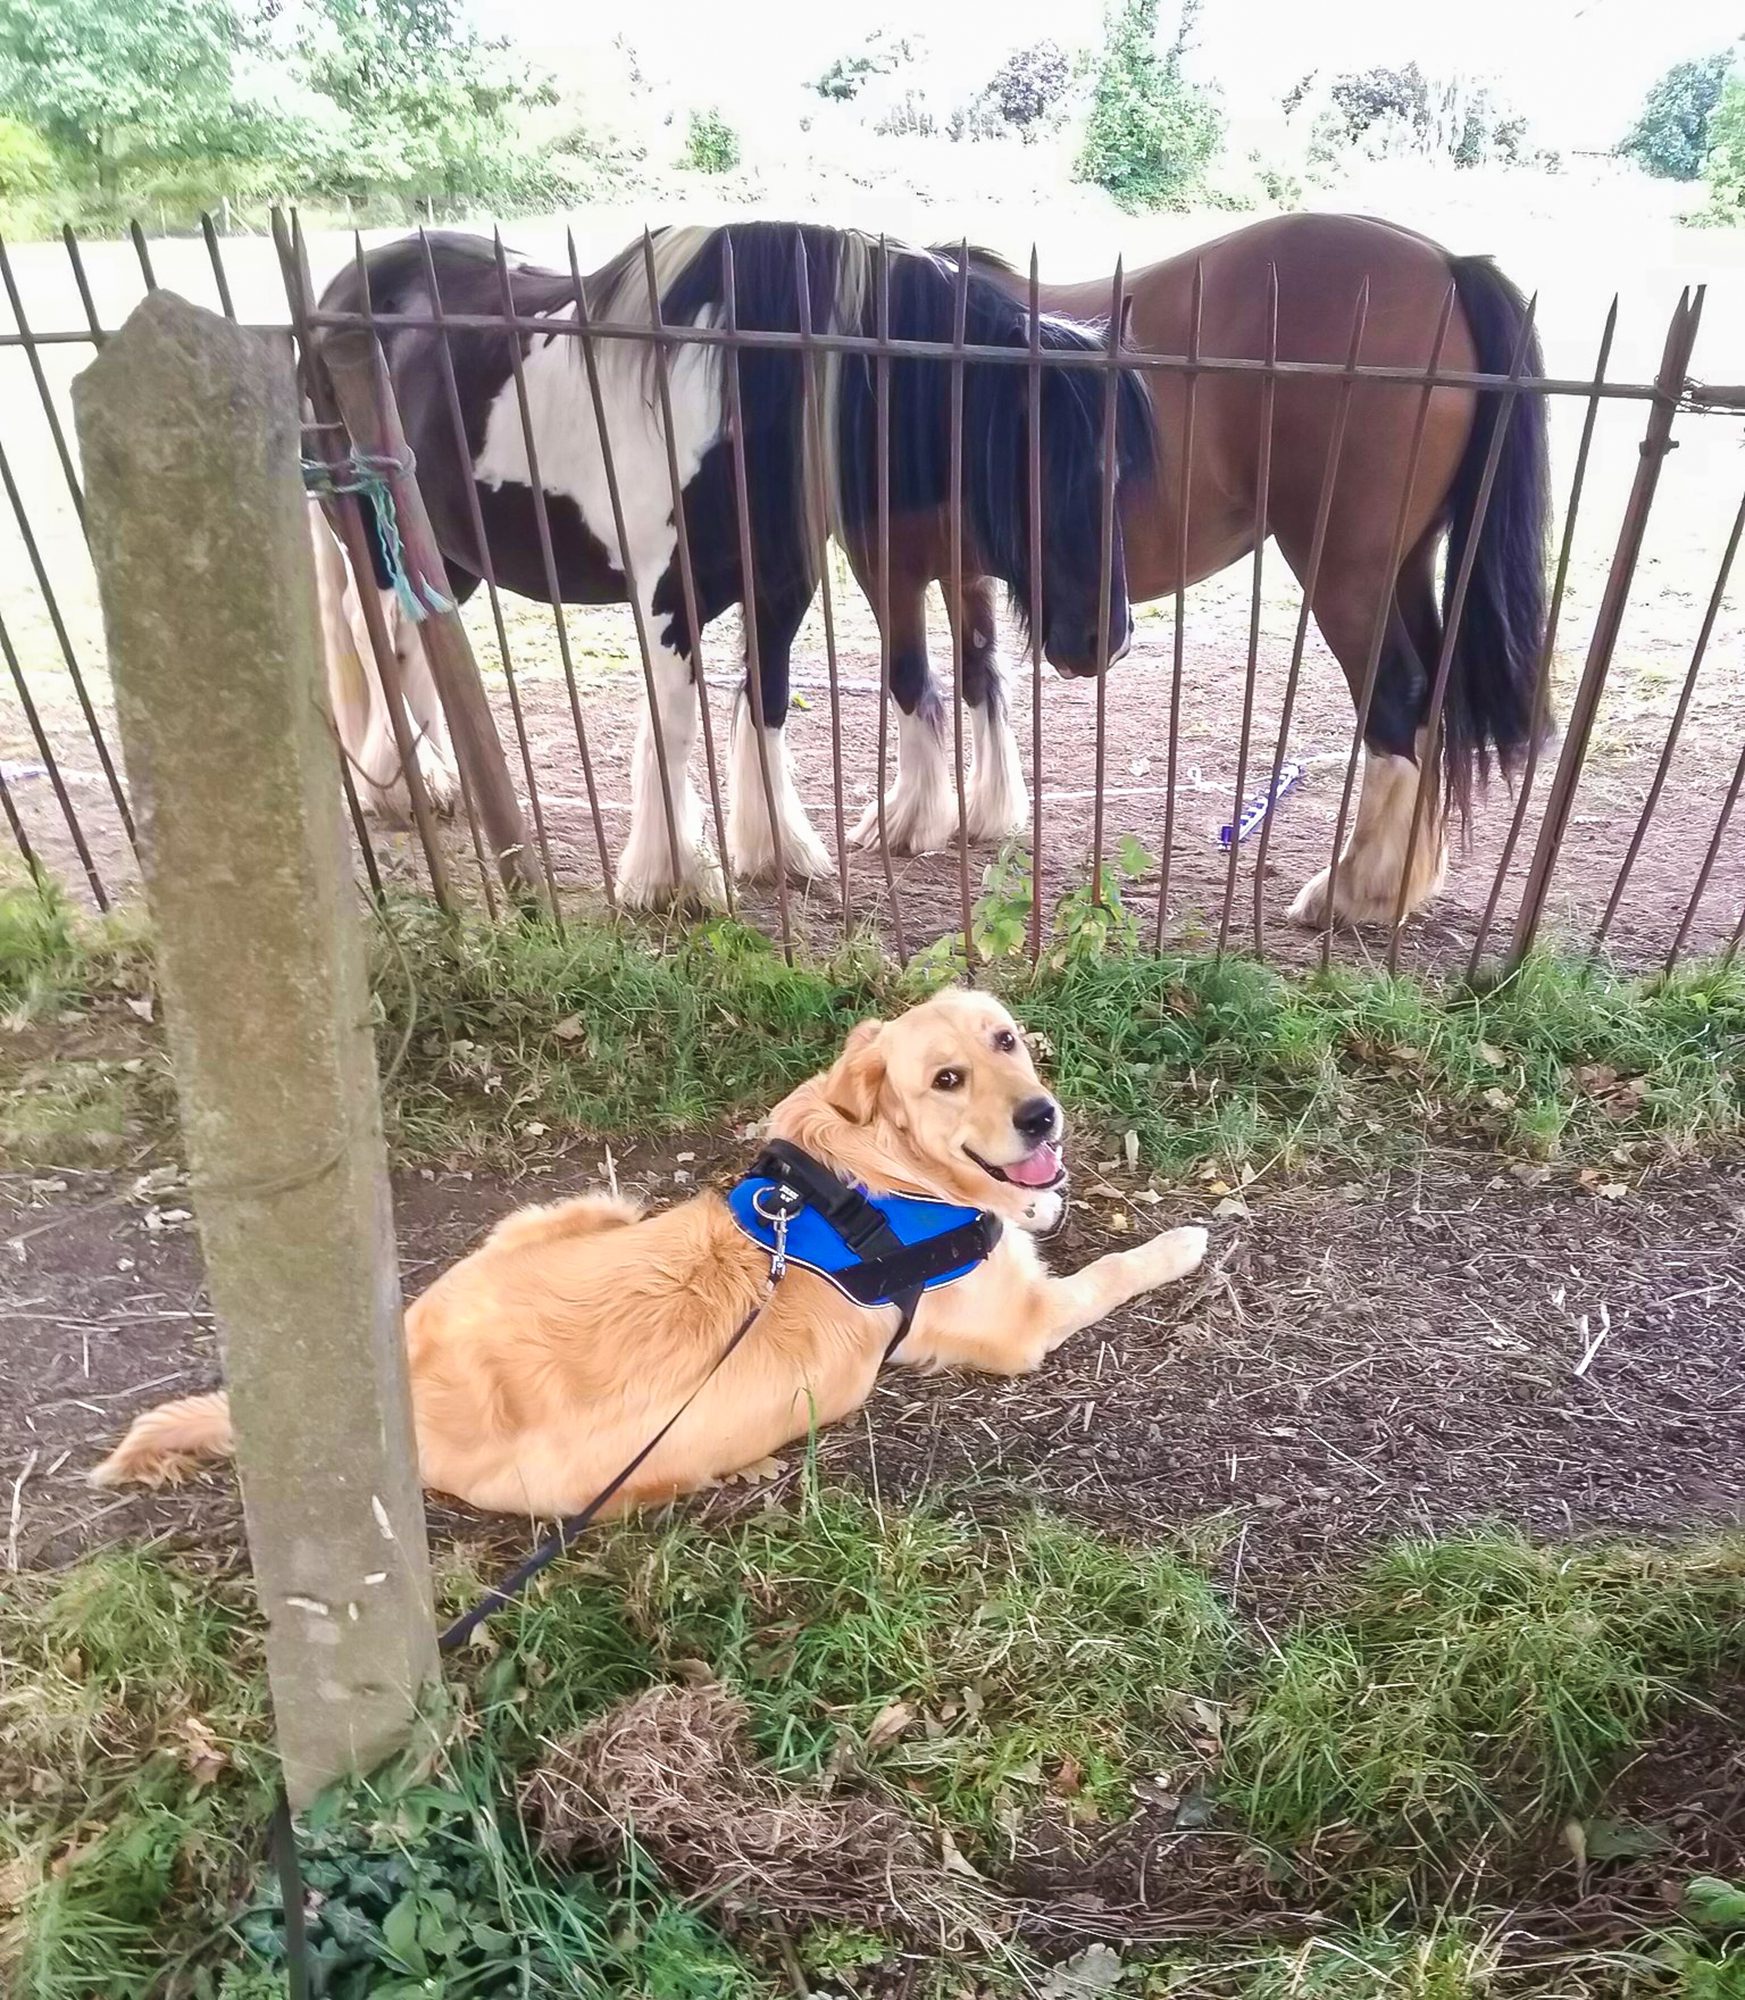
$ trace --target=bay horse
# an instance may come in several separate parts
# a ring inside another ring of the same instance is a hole
[[[1386,621],[1367,726],[1361,803],[1336,875],[1336,908],[1329,910],[1325,869],[1300,890],[1290,914],[1306,926],[1391,922],[1407,850],[1448,593],[1474,531],[1479,489],[1502,394],[1444,385],[1431,391],[1409,502],[1405,490],[1422,389],[1363,380],[1353,389],[1311,611],[1359,700],[1379,613]],[[1270,271],[1276,273],[1278,359],[1346,364],[1360,288],[1369,286],[1359,363],[1426,370],[1451,287],[1455,297],[1437,372],[1508,374],[1519,347],[1525,376],[1543,373],[1521,294],[1488,258],[1453,255],[1425,237],[1377,220],[1301,213],[1260,222],[1127,277],[1131,347],[1146,354],[1187,355],[1197,270],[1202,274],[1201,356],[1263,360],[1267,352]],[[1404,900],[1409,913],[1432,899],[1445,875],[1447,808],[1465,810],[1492,757],[1509,771],[1530,743],[1545,622],[1545,549],[1550,509],[1544,395],[1521,391],[1513,401],[1451,658],[1442,729],[1443,785],[1433,788]],[[1145,371],[1164,448],[1148,472],[1122,483],[1117,500],[1129,598],[1144,603],[1215,574],[1253,550],[1263,401],[1258,374],[1200,374],[1195,399],[1185,574],[1177,571],[1187,388],[1182,373]],[[1337,379],[1283,376],[1277,381],[1265,526],[1300,581],[1306,578],[1342,389]],[[962,680],[980,754],[1014,766],[993,655],[993,587],[966,571],[961,601],[947,606],[968,632]],[[1042,308],[1070,317],[1108,312],[1111,284],[1101,281],[1041,287]],[[923,645],[892,678],[894,699],[915,713],[938,708]],[[970,265],[1028,302],[1028,281],[991,252],[972,250]],[[926,587],[922,574],[892,575],[893,602]],[[1407,501],[1402,562],[1389,573],[1401,502]],[[1445,589],[1439,602],[1436,567],[1445,540]],[[938,573],[930,551],[916,572]]]
[[[644,614],[677,843],[669,840],[652,717],[643,715],[633,756],[630,830],[616,868],[617,897],[630,908],[720,891],[689,769],[698,724],[696,637],[688,628],[672,485],[651,342],[600,336],[593,345],[625,529],[619,540],[577,321],[574,277],[517,260],[507,266],[514,315],[551,321],[551,335],[454,325],[447,332],[465,439],[455,437],[438,330],[384,324],[381,340],[422,495],[458,600],[475,588],[487,563],[497,584],[537,600],[550,597],[509,342],[519,341],[534,450],[553,542],[558,597],[568,604],[639,603]],[[744,578],[726,371],[719,347],[690,341],[673,347],[668,365],[673,438],[700,622],[742,603],[755,619],[765,745],[741,687],[733,728],[727,858],[741,875],[772,874],[778,849],[801,878],[834,872],[795,789],[782,732],[789,705],[789,651],[818,584],[825,526],[838,537],[875,605],[878,567],[877,389],[870,354],[833,354],[817,372],[823,467],[811,465],[799,352],[751,346],[738,356],[752,577]],[[882,283],[876,238],[818,226],[750,221],[713,229],[669,227],[651,237],[660,320],[675,329],[723,324],[730,250],[739,330],[800,332],[802,249],[814,332],[875,336],[884,292],[892,341],[951,341],[960,285],[955,267],[930,252],[892,245]],[[1097,670],[1103,385],[1083,368],[1043,370],[1041,645],[1062,673]],[[963,530],[966,572],[1004,584],[1019,607],[1030,603],[1027,371],[1019,365],[968,361],[963,374]],[[888,473],[892,560],[944,579],[950,463],[951,363],[898,355],[889,359]],[[444,231],[383,245],[331,281],[320,304],[328,314],[370,311],[384,320],[431,315],[431,272],[445,316],[465,321],[502,315],[498,253],[487,239]],[[590,324],[649,327],[655,314],[640,240],[582,282]],[[1028,348],[1030,312],[999,277],[967,274],[965,336],[968,345]],[[1151,473],[1156,445],[1147,396],[1131,377],[1122,384],[1116,434],[1117,483]],[[1007,736],[1004,759],[983,764],[967,805],[977,833],[1009,830],[1017,764]],[[945,766],[925,767],[937,727],[899,728],[899,773],[915,764],[921,794],[936,798]],[[1096,319],[1047,314],[1037,332],[1044,350],[1099,348]],[[1112,658],[1126,651],[1131,621],[1118,536],[1106,604]],[[820,473],[829,521],[817,522],[810,480]],[[992,714],[999,695],[978,683],[982,712]],[[472,522],[475,495],[487,548],[479,551]],[[766,750],[775,814],[761,782]]]

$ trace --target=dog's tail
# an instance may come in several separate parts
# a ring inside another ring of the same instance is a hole
[[[636,1224],[644,1215],[640,1203],[613,1194],[590,1194],[544,1205],[529,1206],[510,1215],[496,1225],[485,1242],[491,1249],[522,1248]]]
[[[203,1460],[230,1456],[233,1450],[233,1436],[227,1395],[217,1392],[164,1403],[136,1418],[119,1446],[87,1476],[93,1485],[110,1486],[133,1482],[155,1485],[177,1482]]]

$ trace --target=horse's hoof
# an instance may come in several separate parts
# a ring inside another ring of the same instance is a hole
[[[726,907],[725,883],[720,868],[707,853],[693,854],[683,875],[675,878],[669,865],[647,870],[621,862],[615,880],[615,898],[620,909],[633,912],[694,909],[707,913]]]

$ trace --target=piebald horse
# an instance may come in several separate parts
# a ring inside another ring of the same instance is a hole
[[[654,729],[645,713],[633,756],[630,830],[616,868],[618,899],[630,908],[719,891],[689,770],[698,724],[695,636],[688,627],[665,428],[650,342],[596,336],[598,378],[624,522],[619,540],[569,275],[514,261],[507,273],[515,316],[550,321],[553,332],[502,332],[475,324],[503,310],[496,250],[482,238],[441,233],[399,240],[367,255],[363,271],[423,498],[458,599],[474,589],[487,563],[497,584],[537,600],[550,597],[509,342],[517,341],[561,601],[641,605],[678,842],[669,841]],[[877,365],[868,353],[834,354],[816,370],[822,466],[812,463],[801,359],[794,349],[745,348],[738,359],[753,582],[743,572],[726,368],[719,347],[690,341],[669,352],[672,442],[701,623],[744,601],[755,617],[765,745],[742,689],[735,715],[727,832],[730,863],[746,877],[773,873],[778,847],[798,876],[829,876],[832,864],[798,797],[785,750],[790,648],[818,584],[826,529],[839,539],[876,607],[878,574]],[[813,331],[873,337],[885,312],[891,340],[949,343],[955,331],[960,276],[939,255],[892,245],[883,274],[876,240],[851,231],[757,221],[715,229],[667,228],[653,236],[654,292],[667,327],[720,327],[728,310],[728,249],[738,329],[793,334],[802,330],[801,251]],[[1131,626],[1119,533],[1112,548],[1107,606],[1099,607],[1104,388],[1096,370],[1043,368],[1040,401],[1042,476],[1041,645],[1062,673],[1096,672],[1103,608],[1112,659],[1125,653]],[[1023,365],[971,360],[963,368],[962,512],[965,573],[1004,584],[1021,614],[1032,604],[1028,484],[1029,373]],[[949,565],[952,363],[901,354],[888,360],[888,493],[893,571],[944,581]],[[892,838],[941,840],[936,804],[951,798],[935,703],[904,702],[899,737],[899,801],[924,800],[935,817],[898,807]],[[965,807],[972,836],[996,839],[1019,824],[1024,788],[1008,732],[978,726],[978,758]],[[590,324],[649,327],[655,314],[641,241],[582,281]],[[969,272],[964,297],[966,344],[1028,349],[1030,313],[1000,276]],[[1146,391],[1130,376],[1119,392],[1113,473],[1121,486],[1153,474],[1156,443]],[[1003,714],[990,620],[965,636],[982,717]],[[1044,350],[1101,347],[1095,304],[1074,315],[1048,313],[1036,331]],[[433,276],[447,330],[465,437],[456,439],[438,330],[392,322],[431,317]],[[357,315],[365,305],[358,269],[349,266],[326,287],[322,311]],[[909,672],[909,642],[893,637],[893,677]],[[815,481],[824,490],[826,523],[810,503]],[[760,777],[767,750],[774,814]],[[475,499],[487,548],[476,546]]]
[[[1311,611],[1359,700],[1378,618],[1386,618],[1367,726],[1362,794],[1328,909],[1326,870],[1303,886],[1291,914],[1309,926],[1391,921],[1407,851],[1447,597],[1476,527],[1477,547],[1450,663],[1441,733],[1443,776],[1416,844],[1404,907],[1416,911],[1435,895],[1445,874],[1447,806],[1464,810],[1493,757],[1508,771],[1531,739],[1545,622],[1545,547],[1549,516],[1546,409],[1542,394],[1514,395],[1487,510],[1478,523],[1476,501],[1503,395],[1447,385],[1431,390],[1409,500],[1405,491],[1423,392],[1416,384],[1361,381],[1353,388]],[[1361,288],[1369,287],[1359,364],[1426,370],[1451,288],[1454,296],[1437,373],[1475,373],[1541,375],[1542,357],[1519,291],[1487,258],[1453,256],[1427,238],[1376,220],[1295,214],[1255,224],[1127,278],[1131,347],[1151,355],[1188,355],[1197,269],[1202,275],[1201,357],[1264,360],[1268,342],[1269,272],[1277,272],[1277,358],[1345,365]],[[1127,592],[1134,603],[1155,599],[1221,571],[1254,548],[1263,397],[1259,375],[1201,373],[1195,396],[1185,573],[1178,564],[1187,388],[1181,373],[1146,371],[1163,447],[1151,471],[1123,482],[1118,498]],[[1343,389],[1334,377],[1281,377],[1277,384],[1265,526],[1300,581],[1305,579]],[[996,767],[1014,764],[999,693],[991,583],[972,579],[949,609],[971,636],[962,679],[979,749]],[[890,586],[914,636],[898,651],[892,694],[906,714],[938,713],[918,608],[938,553],[928,549]],[[1111,285],[1101,281],[1041,287],[1042,308],[1072,318],[1109,310]],[[1028,282],[991,253],[973,251],[971,267],[1028,301]],[[924,816],[937,844],[956,826],[936,813]],[[1402,502],[1406,500],[1402,560],[1391,566]],[[1446,542],[1444,593],[1437,593],[1437,555]],[[1056,532],[1045,495],[1045,532]]]

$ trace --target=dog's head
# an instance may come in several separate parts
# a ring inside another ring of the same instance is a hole
[[[949,988],[891,1022],[864,1022],[855,1028],[834,1068],[796,1094],[772,1117],[772,1129],[872,1184],[911,1185],[995,1214],[1017,1226],[1044,1234],[1058,1225],[1064,1208],[1061,1109],[1038,1078],[1024,1035],[1005,1008],[985,994]]]

